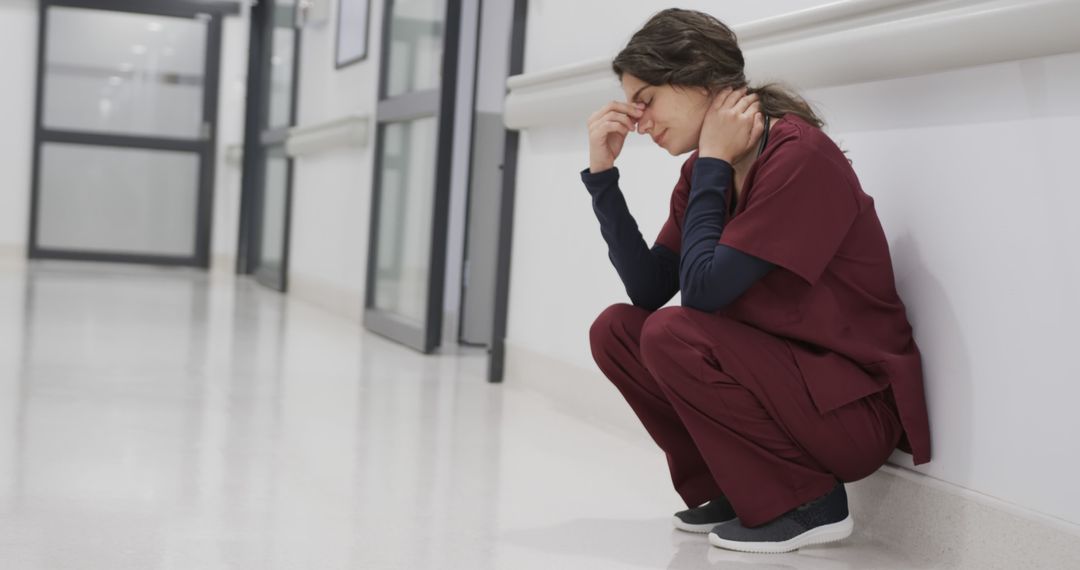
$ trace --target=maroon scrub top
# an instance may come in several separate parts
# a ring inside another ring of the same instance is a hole
[[[898,448],[913,454],[915,465],[930,461],[930,440],[920,355],[902,302],[897,293],[888,245],[871,197],[864,193],[848,159],[826,134],[796,115],[788,114],[776,121],[765,148],[748,171],[739,200],[728,210],[726,223],[719,242],[778,266],[719,313],[787,340],[814,404],[821,414],[890,387],[905,433]],[[680,253],[682,227],[696,152],[683,165],[680,179],[672,195],[670,215],[655,243]]]

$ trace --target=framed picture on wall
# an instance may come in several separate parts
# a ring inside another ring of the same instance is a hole
[[[370,0],[338,0],[337,37],[335,59],[336,68],[340,68],[365,59],[367,54],[367,43]]]

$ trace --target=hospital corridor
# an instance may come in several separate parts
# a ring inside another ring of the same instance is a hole
[[[1080,569],[1080,332],[1080,229],[1076,159],[1080,144],[1080,0],[844,0],[571,2],[567,0],[3,0],[0,4],[0,485],[0,570],[327,570]]]

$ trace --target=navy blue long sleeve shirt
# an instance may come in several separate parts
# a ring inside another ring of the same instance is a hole
[[[725,206],[727,197],[734,185],[734,170],[726,161],[700,157],[694,164],[690,195],[682,227],[682,251],[678,253],[658,244],[650,249],[645,242],[618,186],[619,173],[617,167],[598,173],[582,170],[581,177],[592,198],[593,209],[600,224],[601,233],[609,248],[609,257],[625,287],[632,303],[648,310],[655,310],[667,303],[677,291],[682,290],[682,305],[705,311],[717,311],[730,304],[773,267],[770,263],[719,243],[726,216]]]

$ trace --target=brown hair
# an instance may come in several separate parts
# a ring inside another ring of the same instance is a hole
[[[740,88],[748,85],[744,73],[744,59],[735,34],[730,28],[711,15],[697,11],[672,8],[657,13],[634,35],[612,62],[613,71],[621,80],[624,73],[628,73],[651,85],[670,85],[678,87],[703,87],[712,95],[726,88]],[[824,123],[805,100],[788,87],[778,83],[770,83],[757,87],[749,87],[748,92],[759,94],[762,113],[775,117],[788,113],[796,115],[818,128],[824,127]]]

